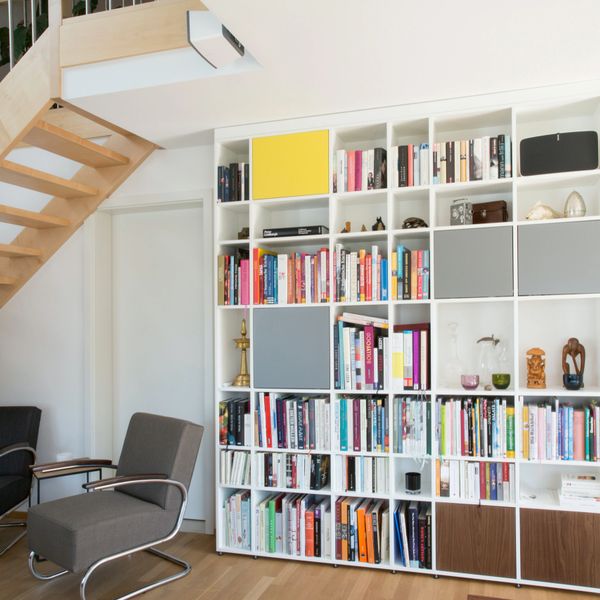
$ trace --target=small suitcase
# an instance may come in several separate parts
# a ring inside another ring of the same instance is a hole
[[[508,219],[507,202],[502,200],[487,202],[472,204],[473,214],[473,224],[493,223],[506,222]]]

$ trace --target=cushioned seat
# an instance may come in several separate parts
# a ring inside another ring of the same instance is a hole
[[[74,496],[35,506],[28,511],[28,543],[43,557],[50,557],[53,562],[72,572],[81,572],[101,558],[165,537],[174,528],[178,514],[177,510],[167,511],[156,505],[117,491],[105,491]]]
[[[30,488],[30,477],[11,475],[0,475],[0,514],[3,514],[11,509],[28,497]]]

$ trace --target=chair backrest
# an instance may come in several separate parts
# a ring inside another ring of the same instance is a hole
[[[0,449],[13,444],[24,442],[35,450],[37,446],[39,427],[41,416],[41,410],[36,407],[24,406],[0,407]],[[0,459],[0,475],[21,476],[31,479],[31,471],[29,467],[34,463],[34,458],[29,452],[16,452]]]
[[[135,413],[131,418],[119,460],[117,475],[165,474],[171,479],[182,482],[188,489],[199,450],[204,428],[188,421],[145,413]],[[156,484],[143,484],[123,487],[119,491],[158,505],[167,510],[178,510],[181,502],[179,490],[171,486]]]

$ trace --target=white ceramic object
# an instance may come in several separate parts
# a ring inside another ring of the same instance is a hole
[[[585,216],[586,212],[586,206],[583,198],[581,194],[576,191],[572,191],[567,198],[565,203],[564,212],[564,216],[570,218],[574,218],[581,217]]]
[[[562,217],[562,215],[540,201],[537,201],[527,215],[526,218],[528,220],[545,220],[557,218]]]

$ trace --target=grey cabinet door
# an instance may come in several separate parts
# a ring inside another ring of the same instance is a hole
[[[519,295],[569,294],[584,293],[600,293],[600,222],[557,223],[518,226],[518,281]]]
[[[512,225],[498,227],[490,227],[439,231],[434,233],[434,269],[433,276],[435,297],[443,299],[450,298],[490,297],[512,296],[513,292],[513,248]]]
[[[253,315],[254,348],[253,353],[254,387],[261,388],[304,389],[328,389],[330,385],[330,335],[329,306],[305,308],[255,308]]]

